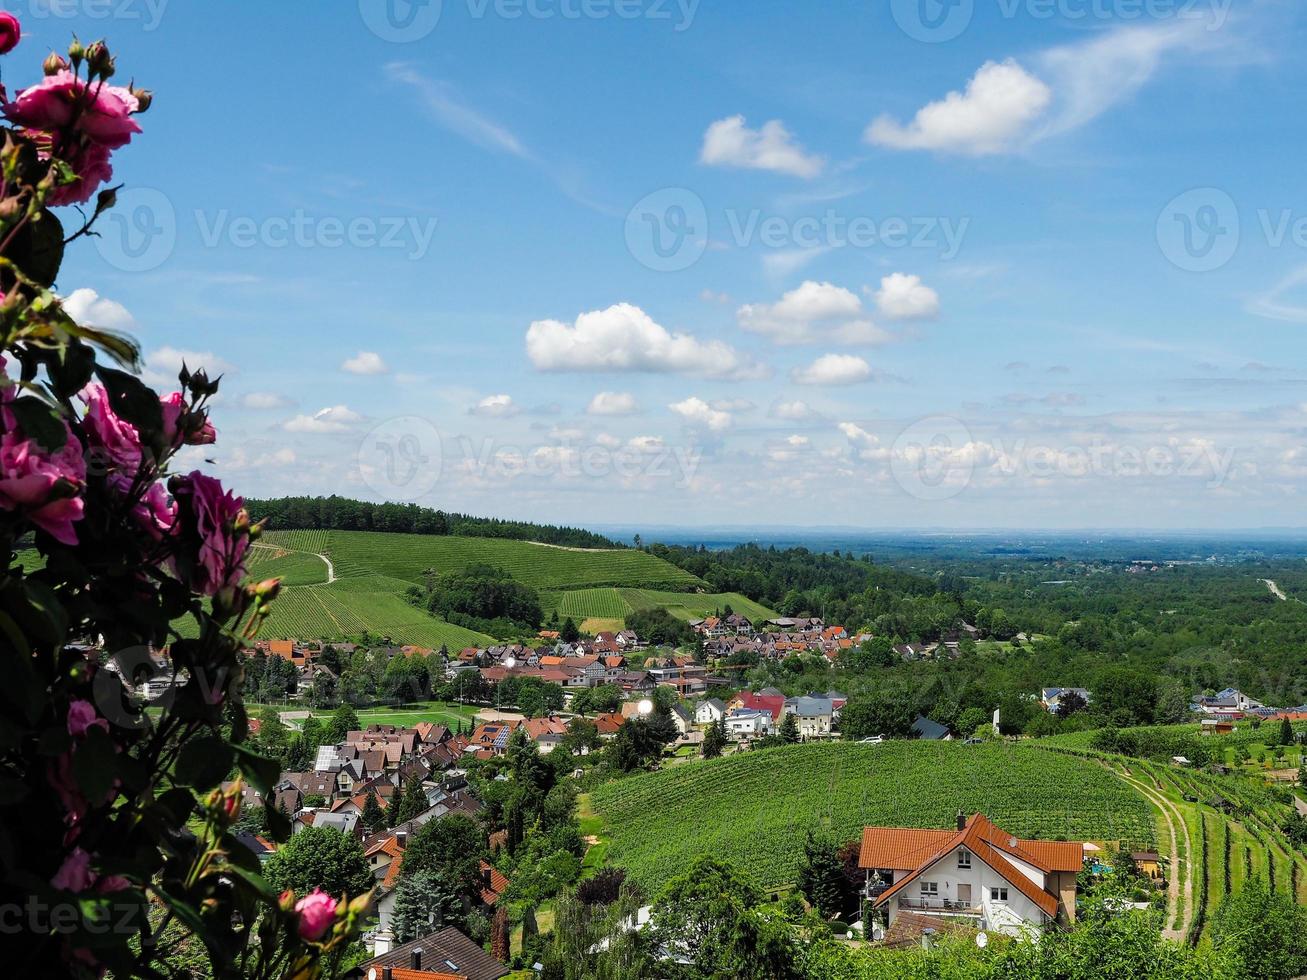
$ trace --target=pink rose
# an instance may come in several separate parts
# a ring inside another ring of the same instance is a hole
[[[181,445],[204,445],[213,444],[216,440],[216,431],[206,416],[196,431],[180,432],[181,416],[189,410],[182,392],[174,392],[160,399],[163,417],[164,441],[175,448]]]
[[[91,142],[66,158],[78,179],[74,182],[56,187],[49,196],[47,203],[53,207],[88,202],[101,186],[112,179],[113,169],[110,163],[110,148]]]
[[[76,545],[77,539],[73,524],[82,518],[84,507],[79,492],[85,481],[85,463],[78,440],[66,429],[66,445],[53,452],[47,452],[33,440],[26,439],[13,425],[11,414],[5,411],[7,430],[0,438],[0,509],[21,512],[29,520],[63,544]]]
[[[58,889],[79,893],[90,887],[96,879],[96,874],[90,869],[90,857],[81,847],[76,847],[67,857],[51,881],[52,886]]]
[[[299,915],[298,933],[302,939],[311,942],[317,941],[328,931],[334,919],[338,901],[316,888],[313,892],[298,901],[295,906],[295,912]]]
[[[88,700],[75,700],[70,704],[67,720],[67,726],[69,734],[75,737],[83,737],[91,727],[99,727],[108,732],[108,720],[99,717],[95,708]]]
[[[120,473],[130,481],[135,478],[141,466],[143,455],[141,441],[137,430],[133,425],[118,417],[112,408],[109,395],[102,385],[93,383],[86,386],[78,395],[87,407],[82,426],[89,445],[96,452],[102,464]]]
[[[177,517],[177,506],[163,483],[155,482],[146,492],[132,510],[133,517],[141,528],[155,541],[160,540],[172,531]]]
[[[8,12],[0,12],[0,55],[6,54],[17,46],[21,38],[21,26],[16,16]]]
[[[224,490],[220,481],[195,470],[186,476],[175,478],[172,487],[181,514],[187,515],[191,524],[182,533],[194,533],[199,539],[197,559],[191,571],[191,587],[202,594],[212,596],[226,586],[238,586],[245,573],[244,558],[249,545],[248,534],[235,529],[236,518],[243,513],[243,500]]]
[[[109,149],[115,149],[127,144],[142,129],[131,115],[140,107],[137,99],[128,89],[97,83],[91,86],[68,70],[61,70],[19,93],[16,99],[4,106],[4,115],[16,125],[49,133],[60,131],[72,123],[76,115],[76,129],[91,141]],[[80,104],[80,113],[74,112]]]

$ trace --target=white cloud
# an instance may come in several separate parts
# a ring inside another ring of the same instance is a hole
[[[765,170],[805,178],[815,177],[822,171],[825,162],[822,157],[807,153],[794,139],[780,120],[767,121],[759,130],[748,129],[743,115],[736,115],[713,122],[705,133],[699,162],[709,165]]]
[[[706,287],[700,291],[700,299],[705,302],[720,304],[726,304],[730,302],[731,298],[729,294],[723,291],[714,291]]]
[[[917,319],[930,318],[938,315],[940,307],[937,292],[923,284],[919,276],[900,273],[894,273],[881,279],[880,289],[874,293],[879,312],[892,319]]]
[[[840,422],[837,426],[853,446],[859,458],[869,461],[883,459],[889,456],[889,450],[881,446],[879,438],[852,422]]]
[[[892,339],[892,335],[878,327],[865,316],[861,299],[849,290],[829,283],[809,280],[785,294],[774,304],[746,304],[737,310],[737,323],[743,330],[767,336],[779,344],[799,344],[830,341],[850,345],[873,345],[885,343]]]
[[[1052,116],[1036,136],[1041,138],[1080,127],[1132,96],[1151,80],[1161,66],[1164,56],[1174,52],[1201,54],[1219,53],[1229,48],[1240,58],[1237,49],[1245,44],[1236,31],[1214,29],[1201,17],[1178,17],[1148,26],[1132,25],[1109,31],[1084,42],[1051,48],[1041,53],[1038,57],[1041,75],[1050,79],[1058,98]]]
[[[771,415],[777,418],[795,421],[810,419],[815,413],[806,403],[800,400],[778,402],[771,408]]]
[[[164,346],[145,355],[141,377],[146,383],[156,387],[177,385],[179,373],[184,365],[193,373],[202,368],[212,380],[233,370],[232,365],[214,353],[185,350]]]
[[[756,406],[751,400],[743,398],[731,398],[729,399],[716,399],[711,402],[711,407],[719,411],[734,413],[739,413],[752,411]]]
[[[379,353],[368,351],[360,351],[354,357],[346,359],[341,365],[341,370],[358,375],[379,375],[388,373],[389,369]]]
[[[965,92],[951,91],[943,100],[926,104],[906,126],[887,115],[880,116],[866,129],[865,138],[868,143],[899,149],[930,149],[974,155],[994,154],[1011,149],[1024,138],[1052,101],[1052,92],[1048,85],[1024,69],[1012,58],[1002,62],[986,62],[969,81]]]
[[[633,304],[621,303],[608,308],[579,315],[572,326],[556,320],[534,321],[526,332],[526,351],[533,365],[540,371],[634,371],[672,373],[736,379],[766,377],[767,370],[722,341],[702,341],[690,334],[670,332]]]
[[[428,78],[411,65],[403,62],[394,62],[386,65],[386,71],[391,80],[407,85],[420,96],[429,114],[442,126],[469,141],[484,148],[508,153],[520,157],[530,157],[529,153],[517,137],[505,127],[468,106],[458,98],[452,86],[444,82]]]
[[[1307,301],[1297,294],[1307,281],[1307,265],[1292,271],[1268,290],[1250,299],[1246,307],[1248,312],[1267,319],[1293,323],[1307,322]]]
[[[672,403],[667,407],[691,424],[704,427],[715,432],[723,431],[731,426],[732,420],[730,413],[712,408],[709,404],[697,397],[692,396],[678,403]]]
[[[64,311],[79,324],[117,331],[126,331],[135,329],[137,324],[134,318],[126,308],[116,301],[100,296],[93,288],[78,288],[62,300]]]
[[[872,374],[870,365],[863,358],[851,355],[827,354],[818,358],[811,364],[804,367],[794,369],[791,373],[791,378],[796,384],[813,385],[843,385],[856,383],[868,380]]]
[[[288,407],[291,403],[290,399],[278,393],[262,392],[251,392],[244,395],[241,400],[242,406],[247,409],[261,411],[278,409]]]
[[[586,410],[587,414],[602,416],[612,416],[636,414],[639,410],[635,397],[631,393],[605,391],[598,393],[593,397]]]
[[[494,417],[501,418],[516,415],[520,410],[509,394],[497,394],[483,398],[470,410],[471,414],[488,417]]]
[[[768,251],[762,258],[762,263],[765,273],[774,278],[783,278],[798,271],[828,252],[832,251],[833,246],[815,246],[815,247]]]
[[[361,421],[361,416],[343,404],[324,408],[310,416],[302,414],[296,416],[284,423],[284,429],[289,432],[302,433],[331,433],[345,431],[353,424]]]

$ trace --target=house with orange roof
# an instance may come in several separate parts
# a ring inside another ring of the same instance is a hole
[[[1027,840],[1016,838],[979,813],[968,818],[960,812],[953,830],[885,827],[864,828],[858,866],[866,872],[866,894],[874,909],[885,912],[887,930],[901,911],[970,922],[976,928],[1022,937],[1055,920],[1075,921],[1076,875],[1083,868],[1084,848],[1082,843]]]

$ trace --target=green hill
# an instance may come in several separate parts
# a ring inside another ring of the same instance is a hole
[[[1029,838],[1116,841],[1152,847],[1157,831],[1148,803],[1125,783],[1094,762],[1026,746],[901,741],[874,745],[843,743],[809,744],[742,753],[715,760],[674,765],[657,773],[634,775],[595,790],[589,803],[603,823],[599,835],[608,841],[607,861],[625,868],[652,893],[699,855],[710,854],[732,862],[766,888],[793,882],[808,828],[825,828],[842,840],[853,840],[866,825],[951,827],[957,810],[983,812],[1007,831]]]
[[[766,618],[771,612],[737,594],[712,595],[685,591],[705,586],[702,580],[657,557],[632,549],[577,549],[509,539],[355,531],[291,530],[266,532],[249,555],[249,571],[254,578],[282,577],[283,590],[259,635],[264,638],[347,640],[366,632],[417,645],[455,649],[492,643],[492,637],[445,622],[409,604],[402,595],[430,569],[443,573],[487,563],[504,569],[514,578],[540,591],[544,610],[616,628],[631,611],[660,605],[686,620],[729,604],[748,615]]]

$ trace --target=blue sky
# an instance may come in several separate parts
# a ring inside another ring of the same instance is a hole
[[[548,521],[984,527],[1243,527],[1301,524],[1307,418],[1307,203],[1301,187],[1304,13],[1290,0],[911,0],[825,3],[628,0],[451,0],[414,8],[401,0],[341,0],[339,4],[108,0],[14,4],[27,36],[7,62],[6,85],[20,88],[70,32],[110,38],[122,71],[158,93],[140,136],[116,158],[123,205],[100,239],[71,254],[60,287],[83,318],[133,330],[145,346],[151,380],[166,379],[182,356],[226,372],[212,468],[243,493],[331,492]]]

